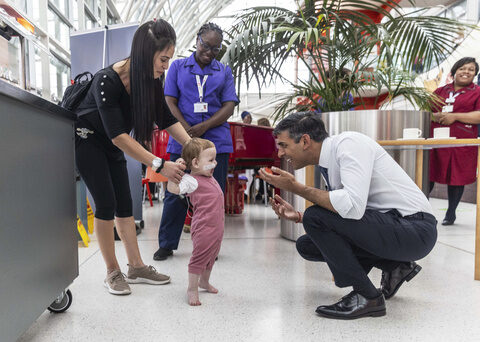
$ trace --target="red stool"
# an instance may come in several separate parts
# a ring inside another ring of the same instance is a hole
[[[149,184],[149,179],[147,178],[142,178],[142,186],[144,187],[144,191],[146,189],[148,196],[151,207],[153,207],[152,197],[151,194]],[[143,198],[143,204],[145,201],[145,194],[144,192]]]

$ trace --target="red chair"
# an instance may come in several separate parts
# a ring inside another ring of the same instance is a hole
[[[156,129],[153,131],[151,144],[152,154],[158,157],[166,160],[170,160],[170,154],[166,152],[169,138],[168,131]],[[149,166],[146,171],[145,178],[142,178],[142,185],[144,189],[144,193],[143,204],[145,201],[145,192],[147,193],[151,206],[153,206],[152,196],[150,190],[148,183],[161,183],[161,192],[164,192],[164,188],[163,183],[168,180],[163,176],[154,172]],[[160,193],[158,197],[160,200]]]
[[[151,194],[150,189],[148,185],[148,183],[160,183],[160,191],[157,197],[160,201],[161,195],[165,190],[164,183],[168,181],[168,179],[159,173],[154,172],[152,168],[147,166],[145,178],[142,179],[142,184],[144,188],[144,194],[146,190],[150,203],[151,206],[153,206],[153,203]],[[145,197],[143,201],[144,203],[145,199]]]

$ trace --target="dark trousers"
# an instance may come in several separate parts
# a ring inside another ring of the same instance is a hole
[[[353,286],[354,290],[359,291],[372,287],[373,285],[367,275],[373,267],[387,271],[391,271],[397,267],[403,262],[418,260],[426,256],[434,247],[437,237],[436,220],[434,216],[426,213],[417,213],[403,218],[396,209],[385,213],[367,209],[361,220],[344,219],[339,215],[316,205],[306,209],[303,218],[303,224],[307,234],[300,237],[296,243],[297,250],[302,257],[311,261],[322,261],[326,262],[334,276],[335,284],[339,287]]]
[[[187,211],[187,208],[184,201],[177,195],[171,193],[166,190],[165,194],[163,210],[158,236],[159,243],[159,247],[171,250],[177,249]],[[226,178],[227,176],[229,153],[219,153],[216,157],[217,165],[214,171],[213,177],[217,180],[223,192],[225,192]],[[170,154],[170,160],[174,161],[181,157],[177,154]]]

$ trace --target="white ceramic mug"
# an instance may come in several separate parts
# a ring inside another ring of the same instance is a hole
[[[407,128],[403,129],[403,139],[419,139],[422,134],[422,130],[421,130],[418,128]]]
[[[433,138],[437,139],[448,138],[450,137],[450,127],[441,127],[437,128],[434,128],[433,133]]]

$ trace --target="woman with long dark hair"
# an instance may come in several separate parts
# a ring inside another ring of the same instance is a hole
[[[110,293],[119,295],[132,293],[128,283],[166,284],[170,281],[170,277],[160,274],[151,266],[147,266],[143,263],[138,246],[132,209],[132,202],[124,153],[159,172],[173,182],[178,183],[183,175],[184,165],[162,160],[145,149],[142,145],[150,141],[155,124],[161,129],[165,129],[182,144],[190,139],[184,128],[172,115],[165,101],[163,90],[163,82],[164,74],[174,53],[176,38],[174,29],[164,20],[148,21],[139,27],[134,36],[130,56],[96,73],[87,95],[77,110],[87,114],[80,116],[76,124],[76,162],[79,171],[93,197],[96,207],[94,225],[100,247],[107,269],[107,276],[104,283]],[[126,276],[122,273],[115,255],[113,222],[125,247],[128,260],[128,272]],[[129,135],[133,128],[133,137]]]

